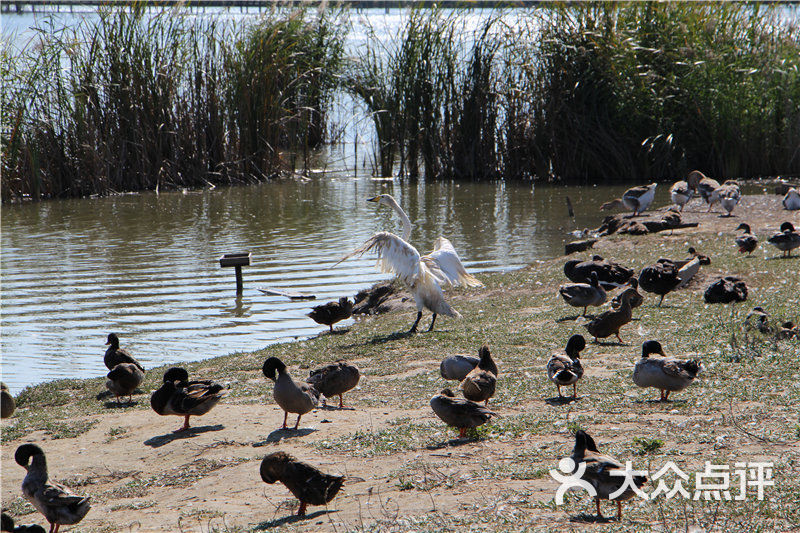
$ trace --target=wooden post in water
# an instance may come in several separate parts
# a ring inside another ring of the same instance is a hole
[[[250,252],[245,252],[241,253],[224,254],[219,260],[221,267],[235,267],[236,281],[236,291],[239,296],[243,294],[243,285],[242,266],[250,266]]]

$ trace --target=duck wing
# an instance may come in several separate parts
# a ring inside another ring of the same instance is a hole
[[[665,374],[685,380],[692,380],[696,377],[697,371],[696,372],[697,365],[692,361],[685,361],[674,359],[668,359],[663,362],[662,368]]]
[[[113,370],[116,365],[123,363],[127,363],[132,364],[139,368],[143,372],[145,371],[144,367],[126,350],[121,348],[115,348],[111,347],[106,350],[104,358],[104,363],[109,370]]]
[[[46,483],[39,487],[33,495],[33,500],[46,509],[51,513],[42,513],[50,517],[54,516],[59,517],[79,517],[78,520],[88,512],[90,505],[90,498],[77,495],[73,493],[67,488],[62,485],[50,482]]]

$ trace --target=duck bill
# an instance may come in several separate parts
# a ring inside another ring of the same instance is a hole
[[[664,350],[659,350],[661,351],[657,352],[659,354],[663,357],[667,357],[667,355],[662,351]]]

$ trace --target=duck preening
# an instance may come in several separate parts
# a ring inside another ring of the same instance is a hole
[[[633,216],[639,215],[650,207],[653,201],[657,183],[652,183],[648,185],[634,187],[629,189],[623,194],[621,198],[610,201],[601,205],[600,209],[605,210],[623,207],[633,211]]]
[[[576,382],[582,378],[584,371],[579,358],[581,351],[585,348],[586,344],[584,336],[577,334],[569,338],[565,349],[566,355],[559,353],[552,355],[546,366],[548,378],[557,386],[559,397],[563,397],[560,388],[562,386],[573,385],[573,398],[577,398]]]
[[[740,189],[738,183],[734,180],[727,180],[719,187],[713,190],[709,198],[710,206],[718,202],[721,204],[726,211],[728,217],[732,216],[732,211],[739,202],[741,195]]]
[[[303,382],[296,382],[289,374],[284,363],[275,357],[269,357],[265,362],[262,368],[263,375],[275,383],[273,390],[275,401],[285,412],[282,429],[287,429],[287,417],[290,412],[298,415],[294,429],[298,429],[301,416],[313,410],[318,404],[319,392],[313,385]]]
[[[16,526],[13,518],[4,512],[0,516],[2,521],[0,525],[0,531],[18,533],[45,533],[45,529],[39,525],[24,525]]]
[[[162,386],[151,395],[151,406],[156,413],[163,416],[169,415],[184,416],[184,425],[176,431],[182,431],[190,428],[189,420],[191,415],[198,416],[206,414],[227,394],[224,386],[211,380],[204,380],[188,381],[189,374],[183,367],[172,367],[164,373]]]
[[[800,210],[800,191],[794,188],[790,188],[782,200],[782,204],[786,210]]]
[[[487,408],[469,400],[456,398],[451,389],[443,389],[440,393],[434,396],[430,401],[430,405],[435,414],[448,425],[460,429],[460,438],[465,438],[467,429],[474,428],[482,425],[489,421],[496,414]]]
[[[49,481],[47,464],[44,452],[39,446],[32,444],[22,444],[15,452],[15,461],[27,470],[22,486],[23,496],[43,515],[50,525],[50,533],[57,533],[61,525],[71,525],[79,523],[91,509],[90,498],[77,495],[65,486]]]
[[[739,253],[747,253],[749,257],[756,248],[758,244],[758,238],[752,234],[750,226],[746,223],[742,223],[737,226],[736,231],[742,230],[744,233],[735,238],[735,242],[739,249]]]
[[[641,271],[638,279],[639,285],[643,290],[660,295],[658,306],[662,306],[664,296],[678,287],[682,281],[678,273],[679,269],[671,260],[661,259],[656,264],[646,267]]]
[[[113,393],[119,403],[121,397],[128,396],[128,401],[132,403],[132,394],[142,382],[144,378],[144,373],[141,368],[131,363],[120,363],[113,368],[107,375],[107,379],[105,383],[107,389]]]
[[[615,334],[620,343],[623,342],[619,334],[621,327],[630,322],[632,318],[631,305],[631,299],[634,297],[632,293],[625,292],[620,295],[620,303],[619,307],[608,310],[603,313],[584,325],[584,326],[594,338],[595,343],[600,338],[605,338]]]
[[[315,369],[311,370],[306,382],[311,385],[327,399],[335,396],[339,396],[339,407],[343,409],[343,394],[357,386],[361,375],[358,367],[343,360],[339,360]]]
[[[704,298],[705,302],[710,304],[717,303],[733,303],[747,300],[748,290],[746,284],[742,279],[735,276],[726,276],[710,284],[704,292]]]
[[[590,273],[590,280],[589,284],[583,283],[566,284],[559,287],[559,293],[566,303],[574,307],[583,307],[583,311],[582,316],[586,316],[588,306],[600,306],[606,301],[607,297],[606,291],[600,286],[596,270]]]
[[[594,255],[591,260],[582,261],[578,260],[570,260],[565,263],[563,270],[568,279],[576,283],[591,283],[591,272],[596,273],[599,282],[606,289],[614,288],[627,282],[633,276],[634,271],[615,262],[607,260],[598,255]]]
[[[783,252],[782,257],[791,257],[791,250],[800,247],[800,233],[798,233],[790,222],[783,222],[780,227],[780,232],[775,234],[768,239],[768,242]]]
[[[311,312],[306,315],[315,321],[320,324],[329,326],[331,332],[333,332],[333,324],[351,317],[353,308],[353,302],[346,297],[342,297],[336,302],[331,302],[313,307]]]
[[[144,367],[125,349],[120,348],[120,342],[116,333],[110,333],[107,338],[107,344],[109,347],[106,351],[104,357],[104,364],[109,370],[113,370],[116,365],[123,363],[133,364],[143,372],[145,371]]]
[[[267,455],[262,461],[260,467],[260,476],[265,483],[272,484],[279,481],[299,500],[300,504],[297,516],[305,516],[308,505],[326,505],[336,496],[342,487],[345,480],[345,476],[326,474],[313,466],[303,462],[284,452],[278,451]]]
[[[701,363],[697,359],[685,360],[666,356],[659,342],[654,340],[649,340],[642,344],[642,358],[634,365],[633,380],[636,385],[643,388],[653,387],[660,390],[660,401],[667,401],[670,392],[681,391],[688,387],[697,376],[701,368]],[[663,358],[650,358],[654,354],[658,354]]]
[[[4,383],[0,382],[0,418],[8,418],[12,416],[15,410],[16,406],[14,398],[10,393],[8,389]]]
[[[682,212],[684,207],[691,199],[694,194],[687,181],[680,180],[674,183],[670,189],[670,196],[673,203],[679,206],[680,212]]]
[[[628,297],[632,309],[639,307],[643,303],[644,299],[643,295],[638,292],[638,280],[632,277],[627,283],[625,289],[619,294],[612,299],[611,304],[613,308],[620,307],[623,295]]]
[[[486,406],[495,392],[498,369],[490,353],[488,346],[483,345],[479,351],[479,363],[465,377],[460,386],[466,399],[476,402],[484,401]]]
[[[708,211],[710,211],[713,205],[711,198],[714,191],[721,186],[719,182],[711,178],[706,177],[702,172],[695,170],[690,172],[687,178],[687,182],[690,188],[697,191],[701,197],[708,205]]]
[[[596,491],[595,499],[597,516],[601,518],[600,499],[611,499],[610,495],[619,491],[628,478],[625,473],[626,467],[613,457],[600,453],[593,438],[582,430],[577,430],[575,437],[575,444],[570,458],[575,462],[576,471],[580,463],[585,464],[585,469],[580,479],[588,482]],[[613,499],[617,504],[617,518],[622,519],[622,501],[630,499],[635,495],[634,489],[629,485],[622,493]],[[631,478],[637,489],[642,487],[647,480],[646,476],[636,475]]]

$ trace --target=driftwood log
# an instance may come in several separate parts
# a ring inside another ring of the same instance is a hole
[[[597,241],[597,239],[587,239],[583,240],[574,241],[570,242],[565,245],[565,255],[569,255],[573,253],[586,251],[591,248]]]
[[[646,220],[637,218],[635,219],[628,215],[619,214],[606,217],[600,227],[595,230],[600,236],[606,236],[615,233],[637,235],[644,235],[644,234],[690,227],[697,227],[699,223],[684,223],[681,218],[680,212],[674,209],[669,209],[664,212],[659,220]]]

